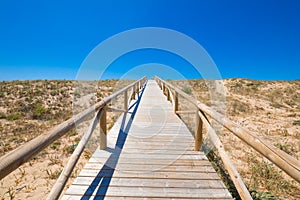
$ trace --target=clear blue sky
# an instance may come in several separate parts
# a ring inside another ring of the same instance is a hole
[[[141,27],[162,27],[175,30],[183,33],[194,39],[204,47],[216,64],[223,78],[240,77],[255,79],[276,80],[291,80],[300,78],[300,0],[185,0],[181,1],[171,0],[125,0],[121,1],[107,0],[71,1],[59,0],[10,0],[0,2],[0,80],[31,79],[74,79],[81,64],[90,51],[102,41],[115,34],[129,29]],[[149,50],[132,53],[122,57],[112,64],[117,66],[106,72],[106,78],[117,78],[134,66],[149,63],[160,63],[164,65],[173,65],[179,69],[186,63],[175,56],[169,55],[165,52]],[[199,78],[192,70],[184,73],[186,78]]]

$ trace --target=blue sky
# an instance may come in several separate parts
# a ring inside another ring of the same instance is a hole
[[[75,79],[80,66],[88,54],[100,43],[111,36],[130,29],[144,27],[161,27],[176,30],[192,38],[204,47],[217,66],[223,78],[239,77],[263,80],[289,80],[300,79],[300,0],[209,0],[186,0],[182,1],[170,0],[128,0],[120,1],[106,0],[102,1],[96,0],[83,1],[49,0],[22,0],[0,1],[0,80],[33,79]],[[111,64],[105,73],[101,78],[119,78],[136,66],[142,66],[147,63],[157,63],[169,66],[175,69],[186,78],[202,78],[195,71],[185,67],[191,64],[183,59],[167,52],[146,49],[124,55]],[[156,71],[144,65],[143,74],[150,75]],[[171,73],[166,73],[161,75],[168,79],[179,78]],[[130,77],[132,78],[144,75],[137,72]],[[157,74],[162,73],[157,66]],[[145,68],[149,68],[149,74]]]

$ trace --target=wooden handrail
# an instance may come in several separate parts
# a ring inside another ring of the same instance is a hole
[[[102,150],[106,149],[107,145],[107,130],[106,113],[108,110],[108,106],[106,105],[99,110],[93,119],[88,130],[82,138],[75,149],[59,177],[55,184],[52,188],[47,198],[47,200],[55,200],[59,198],[72,172],[82,153],[98,122],[99,122],[100,126],[100,149]],[[135,93],[139,93],[140,89],[142,89],[142,83],[146,82],[144,78],[143,81],[139,81],[131,88],[138,88],[138,89],[134,91],[132,95],[135,95]],[[128,105],[126,102],[128,101],[127,96],[127,89],[124,93],[124,108],[123,112],[128,110]],[[116,110],[120,111],[119,109]]]
[[[61,173],[55,184],[48,195],[47,200],[55,200],[59,198],[71,174],[83,151],[92,134],[98,123],[98,122],[103,115],[105,111],[103,107],[98,112],[93,119],[87,132],[85,133],[75,149],[68,161],[68,162]]]
[[[260,138],[255,134],[237,124],[229,119],[223,115],[215,111],[206,105],[186,94],[178,88],[163,80],[158,77],[154,77],[159,84],[163,83],[163,87],[167,87],[171,90],[175,91],[179,95],[186,99],[189,102],[196,106],[200,111],[209,116],[220,124],[226,128],[243,141],[261,154],[272,162],[298,182],[300,183],[300,161],[291,156],[272,145]]]
[[[0,158],[0,180],[16,169],[35,155],[44,149],[53,142],[61,137],[70,130],[74,128],[76,124],[82,123],[85,119],[101,109],[102,108],[109,103],[115,98],[120,95],[132,88],[137,86],[140,83],[146,83],[146,77],[143,78],[127,86],[115,93],[105,98],[91,107],[81,112],[69,119],[37,137],[30,141],[17,148],[6,154]]]
[[[223,161],[224,165],[228,172],[240,196],[243,199],[252,199],[252,198],[240,175],[232,162],[226,152],[223,146],[221,141],[215,131],[211,126],[209,122],[205,116],[200,112],[197,113],[206,128],[208,137],[219,153],[220,157]]]

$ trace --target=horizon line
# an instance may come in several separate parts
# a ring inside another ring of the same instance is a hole
[[[0,79],[0,82],[5,82],[24,81],[92,81],[96,81],[115,80],[138,80],[145,76],[142,76],[138,79],[134,79],[128,78],[130,79],[110,78],[100,79],[96,80],[80,79],[54,79],[41,78],[33,79],[9,79],[11,80],[5,79]],[[221,80],[236,79],[240,79],[256,81],[300,81],[300,78],[294,79],[256,79],[245,77],[230,77],[228,78],[217,79],[203,78],[199,78],[181,79],[174,79],[170,78],[164,79],[162,80],[172,80],[176,81],[193,80]],[[154,77],[149,77],[151,78],[146,77],[148,80],[153,78]]]

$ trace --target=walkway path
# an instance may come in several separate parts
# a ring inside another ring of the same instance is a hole
[[[183,122],[174,113],[171,103],[167,101],[165,97],[154,80],[149,80],[144,90],[140,93],[137,101],[133,102],[130,106],[129,112],[120,117],[108,134],[108,148],[105,150],[96,150],[91,158],[74,182],[66,192],[62,199],[163,199],[167,198],[174,199],[233,199],[213,168],[203,152],[197,152],[193,151],[194,141],[193,137]]]

